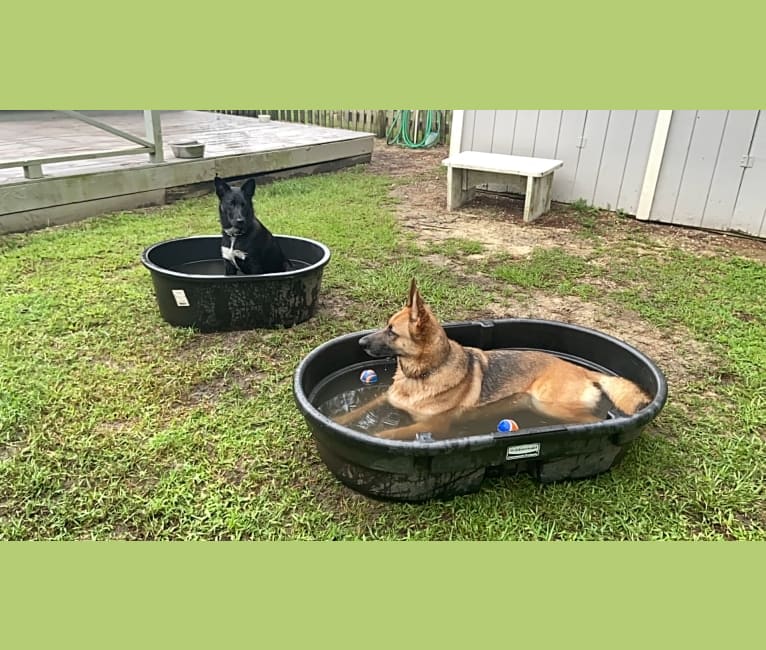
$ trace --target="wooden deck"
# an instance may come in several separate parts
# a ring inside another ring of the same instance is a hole
[[[25,179],[22,168],[0,168],[0,233],[28,230],[71,221],[106,212],[162,204],[184,197],[213,191],[212,179],[216,174],[229,180],[248,176],[273,177],[316,173],[370,161],[374,139],[372,134],[333,128],[272,121],[263,123],[254,118],[195,111],[161,111],[164,163],[150,163],[147,153],[46,164],[42,167],[44,178]],[[55,111],[0,112],[0,163],[25,159],[132,148],[133,144],[107,132]],[[142,111],[87,111],[89,115],[119,129],[141,137],[146,137]],[[205,144],[204,159],[178,159],[173,156],[170,143],[195,139]]]

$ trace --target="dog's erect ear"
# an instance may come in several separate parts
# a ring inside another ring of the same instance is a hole
[[[241,186],[241,190],[248,200],[251,200],[254,194],[255,188],[255,178],[250,178]]]
[[[414,322],[422,318],[424,311],[425,305],[417,287],[414,277],[411,281],[407,306],[410,310],[409,319]]]
[[[230,191],[230,187],[224,180],[217,176],[215,176],[214,181],[216,193],[218,195],[219,199],[223,197],[224,194]]]
[[[411,278],[411,283],[409,289],[408,297],[406,305],[408,307],[412,307],[413,303],[413,299],[415,295],[418,291],[415,278]]]

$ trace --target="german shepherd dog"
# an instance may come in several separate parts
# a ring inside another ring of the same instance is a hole
[[[255,189],[255,178],[249,178],[240,188],[232,187],[216,175],[214,180],[215,188],[219,201],[219,215],[222,232],[221,254],[224,260],[225,275],[236,275],[238,271],[247,274],[275,273],[289,270],[292,266],[283,253],[277,241],[272,234],[256,217],[253,205],[253,197]]]
[[[417,433],[429,432],[434,439],[450,437],[449,429],[456,422],[463,423],[493,415],[503,417],[510,407],[523,407],[539,414],[570,423],[594,422],[605,418],[611,408],[628,415],[634,414],[650,402],[649,396],[628,379],[592,371],[545,352],[504,349],[485,351],[477,348],[465,347],[450,339],[430,309],[424,302],[413,278],[406,305],[391,317],[386,328],[360,338],[359,343],[371,357],[397,357],[397,367],[392,384],[385,394],[337,418],[340,424],[355,422],[365,413],[386,401],[393,407],[409,413],[413,424],[375,433],[378,437],[405,440],[414,438]]]

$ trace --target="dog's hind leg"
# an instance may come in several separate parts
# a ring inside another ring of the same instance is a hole
[[[483,404],[464,411],[459,418],[460,424],[470,424],[476,421],[484,421],[488,419],[508,417],[508,413],[521,409],[533,409],[532,398],[527,392],[518,392],[489,403]]]
[[[529,390],[531,396],[530,405],[532,409],[541,415],[550,417],[565,423],[587,423],[600,421],[608,416],[609,402],[600,386],[589,378],[575,378],[565,381],[552,381],[550,377],[543,377],[533,383]]]
[[[575,424],[596,422],[606,418],[606,412],[602,418],[594,412],[596,405],[580,402],[555,402],[541,401],[533,398],[530,402],[530,408],[542,416],[547,416],[565,423],[570,423]]]

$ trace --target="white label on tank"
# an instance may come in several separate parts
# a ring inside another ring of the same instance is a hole
[[[539,443],[529,443],[531,444],[526,444],[511,446],[507,447],[506,460],[515,460],[523,458],[535,457],[539,456],[541,444]]]
[[[185,293],[183,289],[176,289],[171,291],[178,307],[189,307],[189,302]]]

